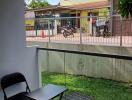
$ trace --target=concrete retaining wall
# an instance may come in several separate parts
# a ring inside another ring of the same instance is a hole
[[[39,51],[39,63],[42,69],[42,71],[56,72],[60,73],[64,73],[64,69],[68,74],[83,75],[84,75],[92,77],[103,78],[117,80],[117,81],[132,82],[132,61],[122,60],[109,58],[99,57],[88,56],[84,55],[70,54],[65,53],[65,58],[64,57],[64,53],[53,52],[43,51]],[[132,55],[132,48],[128,47],[123,47],[105,46],[86,45],[74,44],[68,44],[50,43],[39,43],[39,44],[41,47],[45,47],[61,49],[74,50],[78,50],[91,52],[106,53],[114,54],[129,55],[129,56]],[[31,42],[27,44],[29,45],[38,44],[38,43],[32,42],[31,44]],[[65,63],[64,64],[64,59],[65,59]]]

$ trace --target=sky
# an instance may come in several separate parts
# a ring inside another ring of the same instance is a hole
[[[55,5],[59,3],[59,0],[47,0],[50,4]]]
[[[60,0],[46,0],[50,3],[49,4],[53,5],[57,5],[58,4]],[[26,2],[30,0],[25,0]]]

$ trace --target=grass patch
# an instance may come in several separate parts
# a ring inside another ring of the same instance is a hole
[[[61,85],[66,85],[67,87],[69,90],[68,92],[72,92],[75,91],[83,93],[91,96],[94,97],[95,100],[132,100],[132,91],[131,89],[127,87],[127,83],[123,83],[115,81],[103,79],[91,78],[84,76],[68,75],[66,75],[66,79],[64,74],[52,73],[43,72],[42,75],[42,82],[43,86],[48,84],[51,83]],[[66,81],[66,84],[65,83]]]

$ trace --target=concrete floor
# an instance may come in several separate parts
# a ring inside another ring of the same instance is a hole
[[[63,100],[95,100],[90,96],[86,95],[82,93],[76,92],[72,92],[70,93],[69,93],[65,95],[64,96],[62,99]]]

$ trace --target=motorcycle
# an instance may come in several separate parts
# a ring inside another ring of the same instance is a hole
[[[66,38],[71,35],[74,37],[75,29],[71,27],[67,26],[63,26],[62,28],[61,26],[61,32],[65,38]]]

